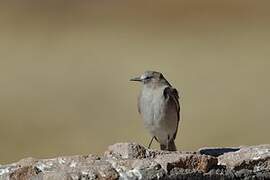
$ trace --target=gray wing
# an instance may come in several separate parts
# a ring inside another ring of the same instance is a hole
[[[163,92],[164,97],[170,101],[171,101],[176,105],[173,107],[177,108],[175,109],[177,112],[177,125],[176,130],[174,134],[174,139],[175,139],[177,134],[178,128],[180,117],[180,111],[179,98],[178,91],[176,89],[169,86],[170,87],[166,87]]]

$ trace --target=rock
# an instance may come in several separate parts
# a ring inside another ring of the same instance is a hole
[[[258,145],[260,146],[241,147],[238,151],[226,153],[218,157],[219,163],[221,165],[223,165],[231,169],[239,170],[242,169],[248,169],[256,171],[266,170],[270,170],[270,145]]]
[[[40,179],[45,180],[57,180],[55,179],[64,180],[72,180],[72,178],[68,173],[62,172],[49,172],[44,174],[43,174],[41,178],[40,176]]]
[[[109,158],[113,158],[112,157],[125,160],[125,159],[129,159],[129,161],[125,161],[121,161],[122,165],[126,162],[125,167],[129,167],[129,170],[135,168],[144,169],[143,166],[147,165],[147,167],[151,167],[155,161],[157,165],[160,164],[163,169],[168,172],[172,169],[176,167],[190,169],[194,169],[202,171],[207,172],[212,166],[217,165],[217,158],[210,156],[205,155],[201,155],[197,153],[190,153],[172,152],[156,150],[148,150],[142,146],[134,143],[119,143],[108,147],[108,151],[105,152],[105,156]],[[132,159],[144,159],[141,161],[130,161]],[[134,162],[140,163],[140,166],[134,166]],[[117,164],[119,168],[119,162],[114,163]]]
[[[10,177],[10,180],[27,180],[33,178],[38,175],[38,172],[31,166],[25,166],[20,168],[19,168],[15,170],[15,171],[11,173],[9,177]]]
[[[198,171],[207,172],[214,166],[217,165],[218,161],[217,158],[210,156],[195,154],[188,154],[174,153],[170,153],[172,154],[162,155],[158,155],[155,159],[156,162],[160,164],[161,164],[162,168],[169,172],[170,172],[170,170],[176,167],[178,168],[189,169],[194,169]]]
[[[30,157],[28,158],[26,158],[21,160],[16,163],[18,166],[22,167],[27,166],[31,166],[37,162],[38,160],[34,158]]]
[[[170,173],[169,177],[168,178],[168,179],[179,180],[199,180],[204,179],[204,177],[203,173],[198,171],[194,170],[178,168],[174,168]]]
[[[146,148],[138,144],[132,143],[118,143],[113,145],[112,145],[108,147],[108,151],[105,152],[105,156],[115,156],[121,158],[127,159],[134,158],[145,158],[146,150]]]
[[[27,158],[15,163],[7,165],[0,165],[0,180],[56,180],[60,179],[67,180],[105,179],[110,180],[121,179],[125,180],[132,179],[179,179],[187,180],[192,179],[223,179],[227,180],[238,179],[270,179],[270,157],[269,150],[270,145],[265,145],[245,147],[235,148],[203,148],[196,152],[173,152],[148,149],[138,144],[132,143],[119,143],[108,147],[103,156],[88,155],[68,156],[49,159],[41,159]]]

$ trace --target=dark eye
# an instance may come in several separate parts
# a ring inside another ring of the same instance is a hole
[[[152,76],[149,76],[145,77],[145,80],[148,80],[152,78]]]

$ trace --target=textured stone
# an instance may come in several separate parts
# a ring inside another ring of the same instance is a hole
[[[112,145],[108,147],[108,151],[105,152],[105,156],[115,156],[121,158],[127,159],[138,158],[145,158],[146,152],[146,148],[138,144],[132,143],[118,143],[113,145]]]
[[[9,177],[10,179],[11,180],[28,180],[32,178],[33,178],[38,175],[39,172],[35,170],[36,169],[31,166],[26,166],[19,168],[15,170],[15,171],[11,173]]]
[[[217,165],[217,158],[210,156],[195,154],[187,154],[175,153],[171,153],[173,154],[162,155],[158,155],[155,159],[156,162],[160,164],[161,164],[162,168],[169,172],[172,169],[176,167],[178,168],[189,169],[194,169],[199,171],[208,172],[213,166]]]
[[[113,180],[118,179],[128,180],[131,179],[137,180],[144,179],[179,179],[187,180],[200,179],[215,180],[222,179],[226,180],[241,179],[270,179],[269,145],[264,145],[247,147],[233,148],[205,148],[201,149],[197,152],[173,152],[147,149],[140,145],[133,143],[119,143],[109,147],[103,156],[88,155],[68,156],[49,159],[41,159],[27,158],[15,163],[8,165],[0,165],[0,180],[59,180],[57,179],[70,180],[103,179]]]
[[[62,180],[72,180],[72,177],[67,173],[63,172],[59,171],[61,172],[50,172],[43,174],[41,178],[39,179],[46,180],[57,180],[55,179]]]
[[[229,168],[238,170],[241,169],[245,168],[246,169],[250,169],[255,171],[268,170],[270,169],[270,145],[258,145],[260,146],[241,147],[238,151],[225,153],[225,154],[218,157],[219,163],[221,165],[223,165]]]

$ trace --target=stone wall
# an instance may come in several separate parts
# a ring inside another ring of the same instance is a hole
[[[232,148],[204,148],[200,149],[196,152],[171,152],[148,149],[143,146],[133,143],[119,143],[108,147],[108,149],[103,156],[89,155],[82,155],[62,157],[58,157],[50,159],[41,159],[27,158],[15,163],[7,165],[0,165],[0,179],[7,180],[72,180],[95,179],[106,179],[110,180],[119,179],[181,179],[185,180],[190,179],[270,179],[270,145],[263,145],[246,147]]]

